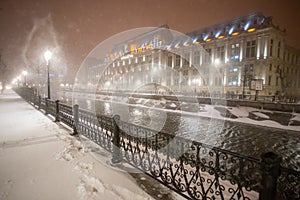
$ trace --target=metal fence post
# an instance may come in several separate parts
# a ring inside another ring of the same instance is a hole
[[[48,113],[48,98],[45,98],[45,115],[49,114]]]
[[[59,122],[60,121],[59,114],[59,100],[57,100],[55,101],[56,109],[55,118],[55,122]]]
[[[282,160],[281,156],[278,155],[272,152],[267,152],[269,153],[262,154],[261,157],[261,166],[262,176],[261,187],[259,196],[259,200],[272,200],[276,199],[277,180],[280,175],[280,165]]]
[[[77,134],[78,132],[79,115],[79,105],[75,104],[74,106],[73,104],[73,117],[74,121],[73,130],[73,134]]]
[[[38,109],[41,109],[41,96],[39,94],[38,99]]]
[[[119,126],[120,120],[120,116],[118,115],[114,115],[113,120],[113,151],[113,155],[112,160],[111,160],[113,164],[120,163],[122,159],[121,155],[122,157],[120,146],[120,130]]]

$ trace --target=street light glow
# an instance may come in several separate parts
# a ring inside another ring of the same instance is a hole
[[[44,57],[47,62],[48,63],[52,56],[52,52],[48,50],[44,53]]]
[[[214,63],[217,65],[220,64],[220,59],[216,58],[218,59],[215,59]]]
[[[25,70],[21,73],[25,76],[27,76],[28,72]]]

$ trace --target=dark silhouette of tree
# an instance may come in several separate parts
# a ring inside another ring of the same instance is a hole
[[[287,72],[282,68],[284,67],[278,66],[277,67],[276,72],[277,76],[280,81],[280,85],[281,91],[278,91],[281,99],[284,100],[285,98],[286,92],[288,88],[289,87],[290,87],[292,82],[287,77]]]
[[[9,80],[10,75],[10,71],[9,69],[3,60],[1,53],[0,56],[0,81],[2,86],[1,93],[2,94],[4,92],[6,85]]]

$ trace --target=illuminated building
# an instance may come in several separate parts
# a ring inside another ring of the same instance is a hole
[[[281,96],[291,99],[300,99],[300,51],[287,45],[285,41],[285,31],[274,25],[271,17],[266,17],[259,13],[253,13],[246,16],[185,34],[190,37],[179,36],[174,38],[165,30],[169,28],[165,25],[162,33],[160,28],[151,31],[117,45],[102,64],[106,69],[99,72],[100,65],[89,68],[89,79],[93,79],[96,84],[110,85],[109,90],[126,90],[131,91],[140,85],[152,83],[164,86],[174,93],[216,96],[222,96],[229,93],[241,96],[254,96],[256,91],[249,88],[252,80],[261,80],[263,85],[259,94],[260,98],[275,96]],[[148,88],[144,87],[145,93]],[[98,83],[99,76],[101,79]]]

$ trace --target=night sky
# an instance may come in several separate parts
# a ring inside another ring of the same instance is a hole
[[[10,68],[14,68],[17,73],[24,69],[32,69],[39,65],[42,66],[44,61],[42,56],[46,48],[55,48],[54,65],[64,68],[73,76],[89,52],[102,41],[113,35],[129,29],[143,27],[154,27],[166,24],[172,29],[180,32],[185,33],[246,15],[252,12],[260,11],[266,16],[273,16],[273,22],[281,28],[287,30],[286,41],[290,45],[300,49],[300,41],[299,37],[300,29],[300,22],[299,18],[300,6],[299,0],[200,0],[90,0],[0,0],[0,52],[4,61]]]

